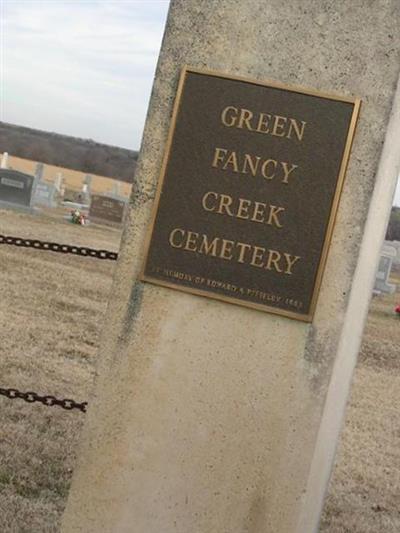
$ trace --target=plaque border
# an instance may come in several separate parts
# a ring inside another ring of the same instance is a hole
[[[146,233],[144,251],[144,260],[138,277],[139,281],[147,282],[164,287],[237,305],[309,323],[313,320],[327,260],[339,205],[342,192],[361,105],[361,98],[351,97],[310,89],[296,85],[289,85],[270,80],[262,80],[240,76],[235,76],[212,70],[197,68],[186,65],[182,67],[175,97],[169,130],[164,149],[164,153],[149,225]],[[192,73],[248,83],[265,87],[270,87],[292,92],[353,104],[353,111],[350,122],[333,198],[323,242],[322,250],[313,287],[309,313],[305,314],[253,302],[183,285],[176,284],[150,276],[145,273],[149,251],[163,186],[178,114],[180,108],[182,95],[186,79],[188,73]]]

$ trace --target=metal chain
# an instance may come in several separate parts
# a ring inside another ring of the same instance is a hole
[[[4,244],[50,251],[61,253],[69,253],[77,255],[96,258],[100,259],[117,260],[118,253],[105,250],[100,250],[89,248],[43,241],[36,239],[26,239],[18,237],[8,236],[0,234],[0,244]],[[79,403],[72,399],[59,399],[51,395],[42,396],[33,391],[22,392],[14,388],[4,388],[0,387],[0,395],[7,397],[9,399],[21,399],[29,403],[39,402],[46,406],[58,406],[66,410],[78,409],[82,412],[86,412],[87,402],[83,402]]]
[[[77,255],[102,259],[117,260],[118,253],[105,250],[100,250],[89,248],[43,241],[36,239],[26,239],[18,237],[7,236],[0,234],[0,244],[4,244],[32,248],[40,250],[46,250],[61,253],[69,253]],[[78,409],[82,412],[86,412],[87,402],[83,402],[79,403],[72,399],[59,399],[51,395],[42,396],[32,391],[22,392],[14,388],[0,388],[0,395],[4,396],[10,399],[21,399],[29,403],[39,402],[46,406],[58,406],[66,410]]]
[[[0,244],[12,245],[21,247],[32,248],[40,250],[45,250],[62,253],[70,253],[72,254],[100,259],[117,260],[118,258],[118,253],[105,250],[99,250],[86,247],[82,247],[71,245],[43,241],[35,239],[26,239],[18,237],[8,236],[0,234]]]
[[[21,399],[29,403],[39,402],[46,406],[58,406],[64,409],[69,410],[77,409],[85,413],[87,406],[87,402],[83,402],[79,403],[72,399],[58,399],[52,395],[48,395],[42,396],[34,392],[29,391],[27,392],[22,392],[16,389],[12,388],[0,388],[0,394],[10,399]]]

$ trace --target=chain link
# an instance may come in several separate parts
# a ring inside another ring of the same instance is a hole
[[[83,402],[79,403],[72,399],[57,399],[55,396],[49,395],[42,396],[34,392],[30,391],[26,392],[22,392],[17,389],[13,388],[0,388],[0,395],[7,397],[9,399],[21,399],[29,403],[39,402],[46,406],[58,406],[66,410],[70,410],[77,409],[85,413],[87,408],[87,402]]]
[[[118,253],[105,250],[100,250],[87,247],[81,247],[77,246],[44,241],[33,239],[27,239],[18,237],[8,236],[0,234],[0,244],[12,245],[20,247],[32,248],[40,250],[46,250],[61,253],[71,253],[71,254],[100,259],[117,260],[118,258]]]
[[[99,250],[86,247],[81,247],[38,240],[39,239],[26,239],[18,237],[8,236],[0,234],[0,244],[12,245],[21,247],[32,248],[40,250],[46,250],[65,254],[68,253],[83,256],[101,259],[118,260],[118,253],[105,250]],[[21,399],[29,403],[39,402],[46,406],[58,406],[66,410],[78,409],[82,412],[86,412],[87,402],[83,402],[79,403],[72,399],[59,399],[51,395],[42,396],[32,391],[22,392],[14,388],[4,388],[0,387],[0,395],[7,397],[9,399]]]

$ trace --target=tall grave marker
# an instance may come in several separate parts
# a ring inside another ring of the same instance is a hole
[[[232,0],[173,0],[158,64],[125,233],[101,345],[95,391],[90,403],[81,452],[63,522],[63,533],[266,533],[316,533],[367,309],[399,166],[400,108],[396,89],[400,60],[400,43],[394,39],[400,24],[400,6],[396,0],[378,0],[366,6],[361,0],[330,1]],[[347,159],[359,98],[363,100],[351,155]],[[249,287],[282,300],[256,300],[252,294],[242,295]],[[191,65],[193,78],[181,78],[183,66]],[[209,287],[198,277],[217,282]]]
[[[36,165],[35,170],[35,177],[38,181],[42,181],[44,173],[44,163],[40,162],[39,161]]]
[[[2,155],[0,163],[0,169],[8,169],[8,162],[9,154],[6,152],[5,151]]]

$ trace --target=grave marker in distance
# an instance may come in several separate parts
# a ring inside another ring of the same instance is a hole
[[[35,205],[40,205],[45,207],[52,208],[56,207],[57,203],[55,198],[57,190],[55,185],[42,181],[37,181],[34,192],[34,197],[33,201]]]
[[[389,244],[385,243],[382,249],[375,281],[374,290],[374,294],[386,293],[391,294],[396,291],[396,285],[390,282],[390,276],[393,262],[397,255],[397,251],[395,247]]]
[[[26,209],[31,207],[33,185],[35,177],[15,170],[7,169],[0,169],[0,203],[5,207],[13,207]]]
[[[92,195],[89,213],[89,217],[91,221],[108,222],[114,224],[122,224],[124,217],[126,202],[111,197],[100,195]]]

